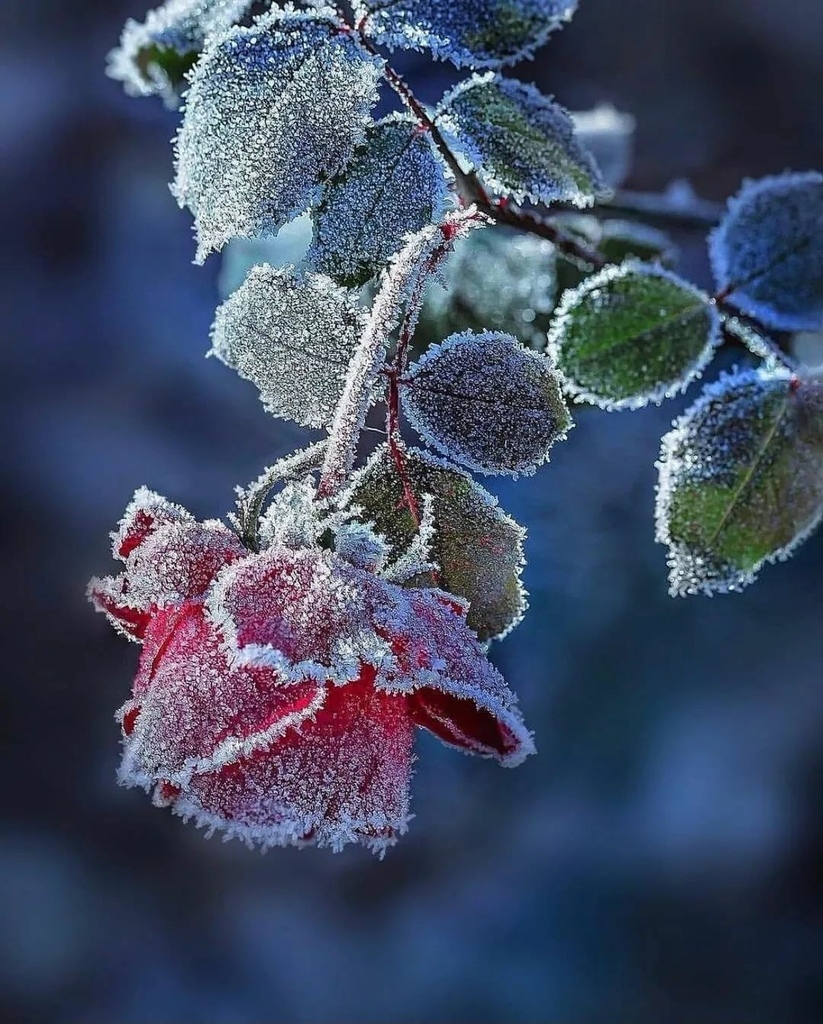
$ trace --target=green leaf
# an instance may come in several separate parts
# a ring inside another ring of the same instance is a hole
[[[543,346],[555,304],[556,291],[554,247],[547,241],[505,228],[495,226],[475,231],[458,242],[437,280],[430,284],[421,314],[416,336],[432,344],[449,335],[471,329],[477,332],[490,330],[513,334],[524,344],[535,348]]]
[[[470,476],[423,452],[412,449],[403,452],[405,476],[420,510],[424,508],[424,496],[431,495],[434,525],[431,558],[440,567],[436,578],[429,574],[413,577],[407,586],[437,586],[469,601],[468,623],[481,640],[501,638],[521,620],[526,608],[526,595],[520,579],[525,531],[500,509],[495,498],[472,480]],[[390,542],[397,558],[411,545],[417,533],[415,521],[405,502],[403,485],[396,466],[386,446],[381,446],[355,478],[350,493],[350,503],[363,507],[362,517]]]
[[[444,165],[434,151],[427,134],[410,118],[393,116],[368,129],[363,147],[355,155],[343,173],[325,186],[320,203],[313,212],[314,238],[308,257],[309,266],[350,287],[363,285],[384,267],[402,247],[406,236],[441,218],[445,210],[448,191]]]
[[[657,499],[657,540],[669,546],[670,586],[673,595],[738,591],[753,581],[762,565],[787,557],[817,525],[823,511],[823,389],[819,377],[801,381],[785,372],[748,371],[725,377],[706,388],[694,406],[674,424],[674,429],[663,438]]]
[[[531,86],[491,73],[475,76],[457,87],[444,97],[436,116],[439,125],[487,188],[497,195],[511,197],[520,202],[528,201],[546,204],[564,202],[580,207],[590,206],[595,199],[609,191],[593,158],[577,138],[571,114]]]
[[[561,383],[548,358],[525,348],[510,335],[489,332],[481,334],[465,332],[429,349],[417,363],[410,366],[402,393],[404,412],[423,439],[448,457],[470,469],[488,473],[512,474],[530,473],[548,459],[550,447],[558,440],[564,439],[572,422],[561,392]]]
[[[578,399],[591,402],[607,409],[632,409],[670,397],[683,389],[700,374],[710,360],[720,337],[718,315],[705,294],[658,266],[630,260],[618,267],[610,267],[586,279],[577,289],[565,293],[559,305],[549,336],[549,352],[567,382],[567,390]]]

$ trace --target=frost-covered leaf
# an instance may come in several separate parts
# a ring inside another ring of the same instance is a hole
[[[725,293],[745,312],[756,317],[768,326],[780,330],[816,330],[823,324],[823,175],[815,172],[782,175],[745,183],[739,194],[731,200],[725,217],[710,239],[710,254],[718,288]]]
[[[357,20],[364,18],[363,31],[377,42],[391,48],[429,49],[437,59],[450,60],[459,67],[496,67],[529,57],[544,43],[552,32],[571,20],[579,0],[355,0],[354,6]]]
[[[611,104],[602,104],[592,110],[571,113],[578,139],[593,156],[606,183],[613,188],[620,186],[630,173],[632,163],[635,120],[631,115],[619,112]]]
[[[564,438],[572,422],[560,389],[560,380],[547,357],[522,347],[513,336],[497,333],[474,334],[467,331],[433,347],[408,371],[408,383],[402,391],[403,407],[410,421],[422,437],[445,455],[471,469],[489,473],[530,473],[546,460],[553,443]]]
[[[800,381],[783,373],[750,370],[723,378],[709,387],[663,439],[657,500],[657,539],[669,547],[670,582],[672,595],[737,591],[752,582],[763,564],[787,557],[818,523],[823,509],[823,390],[818,380]]]
[[[351,34],[342,33],[336,21],[322,12],[286,11],[273,11],[248,28],[236,27],[225,35],[211,40],[192,74],[183,124],[177,139],[177,172],[173,190],[181,206],[187,205],[195,216],[199,262],[234,236],[250,237],[273,232],[317,200],[322,181],[341,171],[364,136],[382,69],[382,60],[366,53]]]
[[[253,266],[265,263],[278,267],[289,265],[299,267],[303,263],[310,244],[312,235],[311,218],[308,213],[281,227],[276,236],[257,238],[234,238],[225,246],[221,254],[221,264],[218,282],[218,291],[222,299],[228,298],[243,282]]]
[[[489,73],[472,77],[445,96],[438,110],[438,123],[460,153],[471,165],[482,183],[496,194],[544,204],[564,202],[580,207],[588,206],[608,190],[594,159],[576,137],[571,115],[532,86]]]
[[[424,509],[424,497],[430,494],[435,533],[430,542],[430,557],[440,567],[437,576],[422,574],[407,581],[407,585],[428,586],[435,585],[470,602],[467,622],[482,640],[503,636],[519,622],[526,608],[526,596],[520,579],[525,531],[500,509],[494,497],[474,482],[469,475],[417,450],[404,451],[405,475],[419,508]],[[355,478],[350,494],[350,502],[361,507],[364,520],[369,522],[392,544],[395,555],[401,555],[414,542],[417,532],[415,521],[404,500],[404,489],[395,464],[384,445],[379,449]]]
[[[707,296],[659,266],[629,261],[618,267],[610,267],[587,279],[576,289],[566,292],[559,304],[549,338],[549,352],[567,382],[567,391],[580,399],[611,409],[629,409],[660,401],[684,389],[708,364],[720,337],[718,316]]]
[[[169,0],[149,13],[142,24],[130,18],[124,27],[119,46],[109,53],[107,71],[108,76],[122,83],[127,94],[137,96],[160,95],[168,107],[176,107],[188,72],[203,49],[208,35],[224,31],[240,20],[252,6],[254,0]]]
[[[448,191],[444,165],[433,149],[427,134],[410,118],[393,116],[375,125],[367,131],[364,145],[355,155],[343,173],[325,186],[320,204],[314,211],[314,239],[308,258],[312,267],[351,287],[362,285],[380,271],[402,247],[406,236],[443,217]]]
[[[523,343],[534,347],[543,346],[555,304],[555,249],[548,241],[508,229],[495,226],[473,232],[458,242],[437,280],[430,284],[421,314],[418,334],[433,342],[452,334],[471,329],[476,331],[495,330],[513,334]]]
[[[258,387],[263,405],[275,416],[291,419],[305,426],[321,427],[329,425],[342,392],[349,363],[364,324],[364,312],[355,306],[347,292],[322,275],[297,276],[288,268],[278,270],[266,264],[253,267],[244,284],[218,308],[212,331],[212,353]]]

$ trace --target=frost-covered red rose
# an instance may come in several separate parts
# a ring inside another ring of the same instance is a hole
[[[309,487],[297,484],[284,492],[261,523],[262,551],[250,552],[233,532],[218,522],[198,523],[188,512],[144,488],[137,492],[114,538],[114,554],[126,563],[121,575],[91,581],[90,596],[117,629],[143,645],[132,696],[117,713],[125,737],[120,782],[152,791],[154,802],[204,826],[261,846],[313,843],[338,848],[357,841],[380,852],[407,829],[414,727],[426,728],[450,745],[515,766],[534,749],[509,689],[465,623],[466,605],[440,590],[405,588],[393,581],[387,546],[363,525],[320,518]]]

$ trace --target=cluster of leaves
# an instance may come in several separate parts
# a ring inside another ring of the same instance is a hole
[[[356,0],[347,14],[322,2],[253,4],[239,0],[170,0],[140,24],[129,22],[109,69],[132,93],[161,95],[170,106],[183,99],[183,120],[176,140],[174,196],[193,213],[199,263],[217,250],[248,264],[215,316],[211,352],[255,385],[268,412],[329,433],[308,466],[321,469],[318,493],[353,508],[400,552],[425,534],[429,569],[407,580],[411,586],[436,584],[470,602],[469,623],[483,641],[505,635],[524,613],[522,531],[469,474],[531,474],[572,426],[566,397],[610,410],[636,409],[680,393],[704,372],[725,337],[740,338],[765,365],[724,376],[709,386],[663,440],[657,506],[657,537],[669,547],[672,593],[735,591],[750,581],[763,563],[785,556],[823,515],[823,385],[813,372],[776,359],[770,333],[819,329],[823,322],[823,175],[790,174],[745,184],[709,240],[717,293],[708,295],[671,271],[677,252],[666,234],[601,214],[628,167],[632,120],[607,108],[577,116],[502,69],[528,56],[571,17],[577,0]],[[388,63],[388,51],[421,49],[470,73],[429,112]],[[241,494],[236,526],[251,547],[273,478],[267,474]],[[356,447],[370,410],[383,401],[387,409],[387,441],[355,472]],[[397,93],[399,110],[377,121],[372,117],[384,84]],[[401,415],[434,453],[407,447],[400,436]],[[292,262],[278,266],[277,233],[289,225]]]

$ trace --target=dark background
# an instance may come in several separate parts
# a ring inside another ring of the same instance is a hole
[[[264,857],[202,835],[114,783],[119,734],[111,715],[127,694],[137,655],[83,601],[86,578],[110,570],[107,537],[137,484],[147,483],[205,517],[227,511],[233,486],[300,441],[298,432],[266,417],[251,388],[204,354],[219,260],[195,269],[189,221],[167,192],[175,118],[153,101],[128,101],[103,74],[104,57],[127,15],[143,16],[139,0],[5,0],[0,9],[1,428],[4,667],[0,708],[3,818],[0,827],[0,999],[3,1021],[244,1024],[248,1022],[519,1021],[812,1024],[823,1019],[823,639],[823,535],[740,597],[672,601],[666,596],[664,551],[652,539],[654,467],[660,436],[683,402],[633,415],[588,413],[543,474],[499,489],[503,502],[529,529],[530,616],[493,655],[517,691],[541,753],[513,773],[456,754],[421,736],[411,832],[382,864],[363,851],[272,851]],[[823,3],[813,0],[582,0],[580,15],[522,74],[578,110],[605,98],[639,117],[634,187],[657,189],[684,175],[708,198],[723,199],[744,176],[823,166]],[[416,62],[423,96],[436,99],[442,70]],[[704,274],[700,247],[684,239],[689,269]]]

